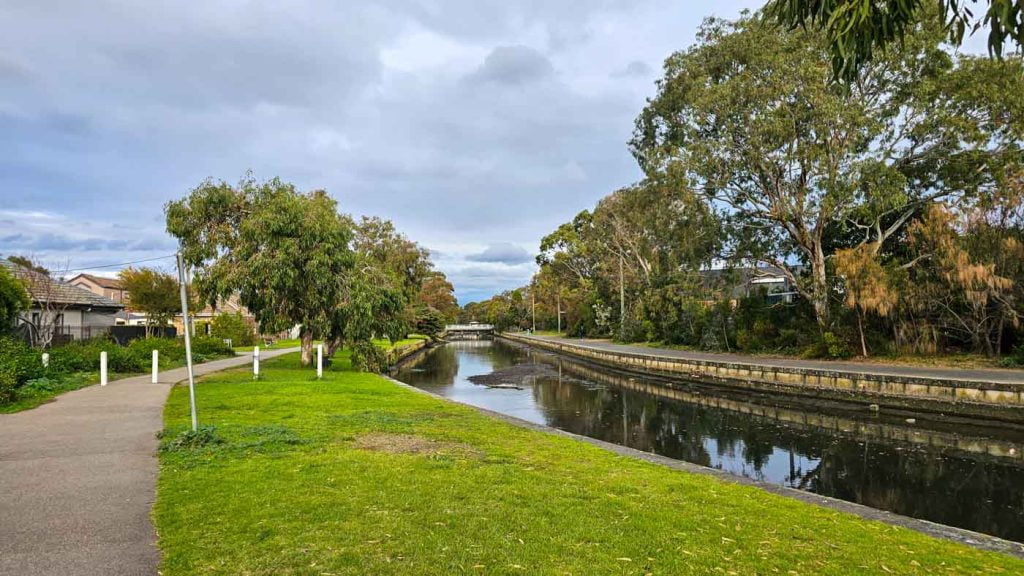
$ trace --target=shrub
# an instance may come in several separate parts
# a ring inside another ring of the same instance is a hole
[[[12,402],[17,398],[18,383],[16,379],[13,366],[0,365],[0,404]]]
[[[253,328],[248,324],[240,313],[229,313],[225,312],[214,317],[210,325],[211,335],[221,339],[231,339],[234,346],[248,346],[255,344],[255,336]]]
[[[167,437],[166,434],[161,434],[162,441],[159,448],[160,452],[176,452],[191,451],[203,448],[209,446],[223,444],[224,440],[218,435],[215,427],[207,425],[198,427],[196,431],[188,430],[183,432],[173,437]]]
[[[42,377],[45,371],[42,362],[40,352],[33,349],[21,340],[9,337],[0,337],[0,366],[6,369],[9,376],[14,379],[15,385],[20,385],[30,379]]]
[[[203,336],[198,336],[192,340],[192,350],[194,356],[199,355],[204,357],[225,356],[235,356],[234,350],[225,343],[222,338]]]
[[[388,353],[371,342],[365,341],[353,343],[351,354],[351,363],[353,368],[357,371],[379,373],[386,369],[388,364]]]

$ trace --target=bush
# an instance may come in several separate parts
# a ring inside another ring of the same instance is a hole
[[[351,363],[354,370],[364,372],[380,373],[388,367],[388,355],[386,351],[368,341],[353,343],[351,354]]]
[[[159,449],[162,452],[181,452],[197,450],[209,446],[223,444],[224,440],[219,436],[215,427],[207,425],[198,427],[196,431],[188,430],[183,432],[173,437],[167,437],[165,433],[160,435],[162,440]]]
[[[225,356],[235,356],[234,350],[229,346],[220,338],[209,336],[198,336],[191,341],[193,356],[199,355],[204,357]]]
[[[210,324],[210,332],[212,336],[222,339],[231,339],[234,346],[249,346],[255,344],[255,334],[253,328],[248,324],[240,313],[229,313],[225,312],[215,316]]]
[[[0,404],[16,401],[18,384],[15,375],[13,367],[5,365],[0,365]]]
[[[0,337],[0,367],[6,369],[7,376],[14,379],[15,385],[20,385],[30,379],[42,377],[45,371],[42,362],[40,352],[33,349],[21,340],[9,337]]]
[[[1000,360],[999,365],[1003,367],[1013,368],[1020,367],[1024,367],[1024,343],[1014,348],[1012,352]]]

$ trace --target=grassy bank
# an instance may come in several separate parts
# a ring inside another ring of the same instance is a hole
[[[188,422],[187,389],[175,388],[168,403],[155,516],[163,555],[162,574],[543,574],[832,573],[1021,573],[1024,562],[938,540],[905,530],[797,502],[760,491],[615,455],[577,441],[515,427],[454,404],[421,395],[377,376],[343,371],[338,361],[319,383],[310,370],[298,370],[296,354],[266,362],[263,381],[253,382],[248,371],[226,372],[204,379],[198,388],[200,420],[215,426],[220,443],[173,449],[173,440]]]

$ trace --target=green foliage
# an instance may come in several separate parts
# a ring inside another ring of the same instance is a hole
[[[5,266],[0,266],[0,335],[13,326],[20,313],[28,309],[31,303],[28,293],[22,281],[9,272]]]
[[[223,439],[217,432],[217,427],[210,425],[203,425],[194,430],[189,429],[172,436],[163,435],[158,451],[163,453],[186,452],[192,452],[225,443]]]
[[[444,331],[446,323],[445,319],[439,311],[431,307],[423,307],[418,311],[416,321],[416,332],[427,336],[435,340]]]
[[[119,277],[125,290],[131,297],[130,305],[131,309],[147,313],[147,326],[160,327],[168,325],[172,317],[181,311],[180,289],[177,278],[169,274],[163,273],[151,268],[126,268],[120,272]]]
[[[17,390],[18,384],[14,367],[0,363],[0,405],[12,402],[17,398]]]
[[[916,27],[934,20],[935,4],[916,0],[898,0],[883,2],[866,2],[858,0],[773,0],[767,3],[766,17],[788,28],[816,28],[824,30],[829,46],[833,76],[837,79],[846,82],[853,82],[861,71],[877,54],[898,48],[894,44],[902,43],[910,32]],[[988,47],[990,54],[1001,58],[1007,45],[1024,46],[1024,7],[1019,0],[986,0],[988,6],[984,13],[975,15],[975,11],[960,0],[939,0],[937,4],[942,14],[941,20],[950,43],[959,47],[966,33],[988,28]]]
[[[31,379],[43,376],[44,372],[41,359],[41,353],[27,345],[24,341],[10,337],[0,337],[0,366],[7,370],[9,376],[13,378],[15,385],[20,385]]]
[[[307,365],[312,359],[311,339],[327,336],[334,323],[338,306],[345,300],[344,282],[350,275],[355,259],[350,245],[353,235],[350,221],[338,213],[336,202],[322,190],[301,194],[293,186],[276,178],[262,183],[247,175],[237,186],[209,181],[203,182],[184,199],[166,205],[167,231],[181,242],[184,259],[195,269],[195,283],[204,300],[210,303],[237,293],[241,303],[253,313],[262,330],[275,333],[301,323],[303,334],[303,360]]]
[[[370,341],[356,341],[351,348],[351,365],[354,370],[363,372],[380,373],[384,371],[388,366],[389,359],[387,352],[374,344]]]
[[[241,313],[236,312],[234,313],[223,312],[214,317],[211,323],[211,335],[221,339],[231,339],[233,346],[250,346],[255,344],[255,333],[253,329],[245,320]]]

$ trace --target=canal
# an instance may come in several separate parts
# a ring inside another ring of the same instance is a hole
[[[757,394],[743,394],[700,383],[667,385],[654,379],[627,374],[500,340],[450,343],[434,349],[403,365],[395,375],[398,380],[455,400],[563,430],[756,479],[853,502],[904,515],[1024,542],[1024,432],[952,423],[924,415],[884,415],[845,406],[800,403],[790,399]]]

